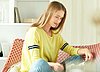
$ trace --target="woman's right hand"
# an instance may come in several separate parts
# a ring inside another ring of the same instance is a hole
[[[55,63],[49,62],[48,64],[55,70],[53,71],[58,71],[62,72],[64,70],[64,66],[63,65],[59,63]]]

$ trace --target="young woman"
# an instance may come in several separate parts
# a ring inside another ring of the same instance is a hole
[[[63,71],[64,69],[63,65],[59,63],[56,63],[57,58],[58,54],[58,52],[60,49],[70,54],[71,55],[81,55],[85,54],[86,58],[85,57],[86,62],[87,60],[91,60],[92,59],[92,55],[89,51],[88,49],[83,49],[75,48],[71,46],[64,40],[63,39],[60,34],[59,32],[60,32],[63,27],[66,17],[67,11],[66,13],[66,8],[60,3],[56,1],[54,1],[50,3],[45,13],[42,14],[36,23],[35,22],[26,34],[25,39],[25,40],[22,52],[21,70],[21,72],[46,72],[59,71]]]

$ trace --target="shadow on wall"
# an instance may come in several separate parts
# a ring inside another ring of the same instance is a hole
[[[93,15],[92,21],[95,23],[93,24],[100,25],[100,9],[99,9],[95,11]]]
[[[100,42],[100,9],[97,9],[94,13],[92,19],[92,21],[96,27],[96,31],[97,41]]]

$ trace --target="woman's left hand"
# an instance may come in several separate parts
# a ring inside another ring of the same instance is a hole
[[[92,60],[93,58],[93,56],[91,52],[86,48],[82,48],[81,50],[81,47],[78,51],[78,54],[81,55],[85,55],[85,61]]]

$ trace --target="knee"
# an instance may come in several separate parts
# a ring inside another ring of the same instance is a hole
[[[31,67],[29,72],[39,72],[37,71],[42,72],[51,72],[50,69],[51,71],[49,64],[44,60],[40,58],[41,59],[39,59],[35,62],[33,63]]]
[[[33,62],[32,66],[30,67],[42,67],[42,65],[47,65],[47,62],[44,60],[40,58],[41,59],[36,60],[38,61]]]
[[[48,65],[48,63],[44,60],[41,58],[37,60],[37,61],[32,64],[34,65],[43,66],[44,65]]]
[[[42,64],[43,62],[43,64],[48,63],[46,61],[41,58],[39,59],[38,59],[36,63]]]

